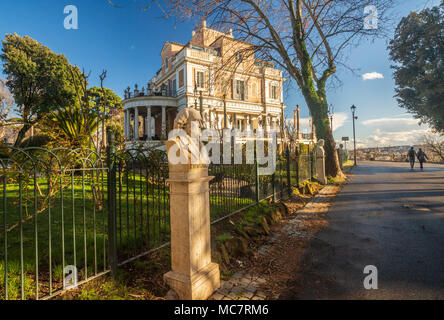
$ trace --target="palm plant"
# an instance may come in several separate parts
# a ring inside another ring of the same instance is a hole
[[[65,108],[57,107],[56,111],[52,112],[53,120],[56,121],[59,127],[67,138],[71,141],[74,146],[79,147],[91,147],[92,141],[93,141],[92,136],[99,126],[99,114],[88,108],[81,108],[77,106]]]

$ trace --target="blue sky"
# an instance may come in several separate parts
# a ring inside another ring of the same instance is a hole
[[[168,40],[183,43],[189,41],[194,25],[193,21],[176,25],[173,18],[165,19],[157,5],[146,11],[140,10],[141,1],[117,1],[125,4],[123,8],[115,8],[107,4],[107,0],[20,0],[8,1],[2,0],[0,4],[0,39],[4,39],[5,34],[14,32],[20,35],[27,35],[41,42],[56,52],[65,54],[70,62],[84,68],[87,72],[91,71],[91,85],[98,85],[98,76],[103,69],[109,70],[105,85],[123,96],[123,89],[136,83],[143,87],[160,67],[160,51],[164,42]],[[394,83],[387,50],[387,39],[364,43],[350,51],[347,60],[351,68],[358,69],[356,75],[339,67],[338,74],[343,86],[328,91],[328,100],[334,107],[335,139],[352,135],[350,107],[354,103],[357,107],[357,143],[370,146],[385,145],[410,144],[416,142],[427,128],[416,124],[410,115],[405,114],[405,110],[398,107],[394,95]],[[296,104],[301,104],[302,117],[308,117],[308,109],[294,84],[293,89],[286,94],[285,101],[287,108],[286,115],[291,116]],[[76,5],[79,12],[79,30],[67,30],[62,26],[65,18],[63,10],[66,5]],[[438,4],[439,0],[406,0],[396,9],[399,19],[413,10],[422,9],[426,2],[430,5]],[[362,74],[376,72],[383,75],[383,79],[363,81]]]

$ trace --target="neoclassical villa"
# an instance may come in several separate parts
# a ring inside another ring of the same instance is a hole
[[[123,104],[125,113],[125,136],[128,142],[164,140],[172,128],[176,114],[184,108],[191,106],[197,108],[201,113],[207,128],[222,129],[226,128],[244,130],[265,130],[276,129],[279,133],[283,118],[283,82],[282,71],[274,68],[273,64],[256,59],[251,45],[234,38],[232,32],[226,33],[207,28],[205,20],[192,34],[191,41],[185,45],[167,41],[160,52],[162,65],[156,76],[149,81],[146,87],[139,88],[137,84],[132,92],[129,87],[125,92]]]

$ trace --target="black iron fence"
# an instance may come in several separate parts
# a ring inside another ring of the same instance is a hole
[[[108,243],[107,236],[108,225],[106,200],[107,194],[106,178],[108,169],[100,157],[92,150],[78,150],[29,148],[25,149],[6,148],[0,149],[1,205],[0,211],[2,218],[0,240],[2,244],[0,270],[2,277],[0,281],[0,297],[6,299],[35,299],[56,294],[65,288],[64,279],[65,267],[76,266],[80,283],[107,272]]]
[[[209,175],[215,177],[210,183],[210,210],[212,222],[214,223],[228,217],[237,212],[254,205],[261,201],[271,197],[275,200],[280,199],[284,196],[292,192],[292,187],[298,186],[308,180],[312,180],[316,177],[315,152],[313,146],[305,145],[293,145],[288,147],[285,151],[277,154],[274,168],[270,174],[260,174],[261,168],[269,166],[269,164],[259,165],[257,161],[252,164],[211,164],[209,168]]]
[[[68,275],[78,274],[77,285],[112,271],[115,272],[118,267],[168,244],[170,237],[168,166],[165,152],[148,149],[138,149],[115,152],[111,135],[107,154],[102,156],[91,150],[79,149],[75,150],[30,148],[24,149],[0,148],[0,269],[0,299],[34,299],[49,298],[69,288]],[[316,176],[313,150],[307,146],[291,146],[285,151],[278,155],[273,173],[266,175],[260,175],[261,167],[256,161],[252,164],[210,164],[209,174],[215,177],[210,183],[210,211],[213,224],[239,211],[268,198],[279,199],[291,192],[291,188]]]

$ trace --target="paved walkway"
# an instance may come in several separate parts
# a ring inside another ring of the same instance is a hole
[[[329,226],[315,236],[310,242],[310,246],[304,255],[301,271],[295,272],[288,291],[280,295],[280,299],[444,299],[444,165],[426,164],[425,171],[410,171],[407,163],[375,162],[361,162],[354,170],[350,181],[336,198],[328,213]],[[378,271],[378,290],[366,290],[363,285],[365,275],[363,271],[366,265],[375,265]]]
[[[282,235],[292,238],[311,238],[312,234],[305,232],[301,226],[304,220],[308,219],[317,214],[328,211],[329,204],[335,194],[334,191],[338,187],[330,186],[326,186],[305,207],[299,210],[295,216],[285,224],[281,231],[272,235],[268,243],[259,248],[258,253],[261,256],[265,255],[270,248],[279,240]],[[265,292],[262,290],[262,286],[266,285],[266,280],[260,275],[251,274],[243,271],[239,271],[232,276],[228,281],[221,281],[221,287],[209,300],[252,300],[279,299],[278,295],[271,297],[267,297]]]

